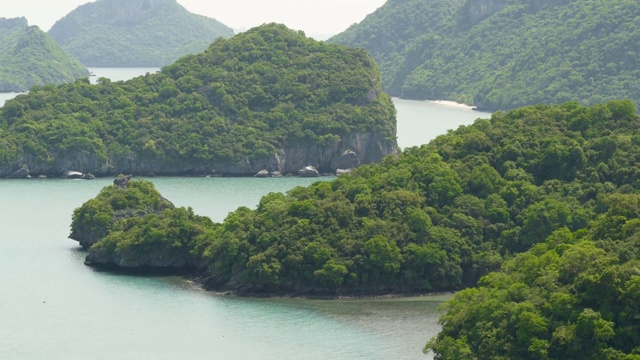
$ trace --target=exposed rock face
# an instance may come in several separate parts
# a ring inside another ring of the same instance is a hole
[[[267,170],[261,170],[255,175],[253,176],[257,177],[262,178],[268,177],[270,176],[270,172]]]
[[[155,270],[156,269],[162,269],[169,272],[173,269],[176,270],[181,270],[190,266],[190,261],[188,251],[178,252],[174,249],[168,248],[159,248],[155,247],[144,253],[137,252],[135,253],[118,253],[111,251],[105,251],[102,249],[92,249],[87,255],[85,259],[85,264],[92,266],[113,267],[117,267],[125,269],[134,269],[143,271],[147,269]]]
[[[236,163],[193,163],[167,164],[140,156],[133,152],[108,158],[86,151],[78,151],[56,157],[56,161],[52,165],[35,157],[27,157],[0,167],[0,177],[6,177],[25,167],[31,176],[46,175],[50,177],[62,177],[71,169],[83,173],[91,173],[97,176],[113,176],[124,173],[138,175],[154,174],[175,176],[188,175],[204,175],[215,174],[225,176],[253,176],[262,170],[284,174],[293,173],[306,166],[314,166],[319,172],[334,173],[338,169],[354,168],[362,164],[378,162],[384,157],[397,152],[397,143],[395,139],[387,139],[376,133],[354,133],[331,141],[324,145],[302,144],[282,149],[266,158],[255,160],[246,159]]]
[[[23,167],[11,174],[7,176],[7,178],[16,179],[21,179],[28,178],[29,176],[29,171],[27,167],[25,166]]]
[[[312,166],[306,166],[299,170],[298,171],[299,176],[304,177],[319,177],[320,174],[316,168]]]

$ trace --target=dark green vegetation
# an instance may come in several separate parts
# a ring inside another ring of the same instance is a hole
[[[63,50],[45,33],[35,26],[28,26],[27,20],[23,18],[10,19],[0,18],[0,92],[19,92],[26,91],[34,85],[57,84],[70,83],[89,74],[80,62],[72,57]]]
[[[640,61],[640,31],[636,25],[640,19],[640,5],[637,1],[621,0],[594,1],[590,0],[533,1],[523,0],[391,0],[360,23],[331,39],[331,42],[367,48],[378,63],[382,72],[383,89],[394,96],[416,99],[445,99],[475,105],[483,109],[511,109],[525,105],[560,103],[573,100],[586,105],[618,98],[628,98],[640,104],[640,70],[637,65]]]
[[[232,37],[233,30],[217,21],[203,16],[190,13],[175,0],[100,0],[80,6],[60,20],[49,30],[49,35],[66,50],[78,58],[87,66],[117,67],[158,66],[168,65],[184,55],[198,53],[204,50],[218,37]]]
[[[640,274],[639,199],[638,194],[616,194],[604,197],[607,203],[600,215],[586,228],[573,233],[565,228],[554,232],[547,241],[505,263],[501,272],[491,274],[481,279],[478,288],[464,290],[456,295],[446,306],[447,313],[440,318],[444,330],[427,344],[425,350],[435,350],[437,359],[605,359],[640,360]]]
[[[319,182],[307,188],[295,188],[287,194],[271,194],[264,197],[255,210],[241,208],[230,214],[223,223],[199,229],[193,238],[181,237],[180,243],[189,248],[193,266],[205,274],[201,278],[206,287],[219,290],[232,289],[241,293],[348,294],[407,293],[457,289],[476,284],[480,277],[499,268],[503,261],[534,246],[559,229],[577,232],[608,214],[610,203],[640,190],[640,149],[639,118],[631,101],[613,101],[588,108],[571,102],[558,106],[527,107],[505,113],[495,113],[491,119],[479,120],[472,126],[462,127],[419,148],[409,148],[399,155],[387,157],[381,164],[364,166],[331,182]],[[135,220],[126,232],[119,233],[118,241],[135,246],[136,237],[147,224],[144,220]],[[146,247],[141,246],[128,251],[144,256]],[[197,227],[187,220],[184,230],[188,232]],[[162,234],[164,229],[156,225],[155,230]]]
[[[142,76],[123,83],[100,78],[97,85],[90,85],[87,79],[63,86],[34,87],[29,93],[8,101],[0,111],[0,176],[6,176],[24,167],[32,174],[60,175],[69,169],[103,175],[123,173],[180,175],[217,173],[239,175],[252,175],[261,170],[293,172],[309,164],[326,171],[334,170],[332,163],[347,150],[354,150],[362,163],[373,162],[396,150],[395,132],[396,126],[395,111],[391,98],[381,91],[378,71],[374,61],[363,49],[354,49],[318,42],[281,25],[270,24],[253,29],[227,40],[220,38],[203,54],[186,56],[157,74]]]

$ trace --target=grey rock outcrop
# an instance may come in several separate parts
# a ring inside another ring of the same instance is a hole
[[[306,166],[299,170],[298,171],[298,175],[301,177],[319,177],[320,175],[318,171],[315,167],[311,166]]]
[[[29,169],[25,166],[23,166],[23,167],[13,173],[8,175],[7,178],[14,179],[22,179],[29,178],[30,176]]]
[[[116,187],[123,189],[125,189],[127,186],[132,177],[132,175],[123,175],[115,178],[113,182]]]
[[[134,253],[107,251],[94,248],[90,250],[85,259],[85,264],[92,266],[117,267],[124,269],[135,269],[139,270],[152,269],[162,269],[169,272],[172,269],[179,270],[190,266],[190,257],[188,251],[179,252],[169,247],[155,247],[143,253],[139,252]]]
[[[267,170],[262,170],[260,171],[253,176],[260,178],[265,178],[270,176],[271,175],[269,171]]]
[[[130,151],[106,156],[85,150],[78,150],[63,154],[52,154],[53,162],[43,161],[41,157],[27,155],[12,162],[0,165],[0,178],[7,177],[22,168],[28,168],[31,176],[46,175],[50,177],[59,177],[64,175],[69,168],[82,173],[92,173],[99,177],[123,174],[145,175],[151,173],[162,176],[218,175],[223,176],[253,176],[263,170],[284,174],[295,173],[300,169],[309,165],[314,166],[320,173],[333,173],[340,168],[354,168],[360,165],[378,162],[385,156],[396,153],[397,143],[395,139],[389,139],[377,133],[369,132],[337,136],[331,141],[327,141],[323,145],[302,143],[282,148],[267,157],[259,159],[246,159],[233,163],[201,162],[182,162],[166,163]]]
[[[65,178],[72,179],[79,179],[83,178],[84,173],[77,171],[67,171],[64,176]]]

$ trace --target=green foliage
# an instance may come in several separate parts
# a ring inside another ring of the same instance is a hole
[[[92,164],[97,176],[115,172],[129,172],[133,169],[159,173],[210,172],[214,165],[256,161],[271,162],[278,149],[322,144],[356,132],[377,133],[395,144],[395,111],[390,98],[380,90],[378,69],[366,51],[317,42],[281,25],[269,24],[247,31],[228,40],[218,39],[202,54],[185,57],[156,74],[142,76],[123,83],[99,79],[99,84],[93,86],[84,80],[58,87],[34,87],[30,92],[7,102],[0,112],[0,142],[8,145],[0,147],[0,167],[25,159],[37,168],[52,168],[69,158],[81,164]]]
[[[71,231],[70,237],[80,241],[89,240],[90,244],[94,243],[108,235],[111,236],[113,230],[118,229],[117,222],[127,217],[143,217],[151,213],[159,213],[166,209],[172,209],[173,205],[161,196],[152,183],[144,180],[129,181],[125,188],[114,185],[103,188],[98,195],[75,210],[72,216]]]
[[[599,241],[584,240],[576,242],[571,234],[564,233],[563,240],[547,241],[505,263],[501,272],[488,275],[481,279],[478,288],[465,290],[456,295],[446,306],[447,313],[441,317],[442,332],[427,344],[424,351],[435,351],[437,359],[457,359],[450,354],[463,351],[476,358],[508,359],[521,358],[562,359],[637,359],[640,346],[638,318],[640,311],[636,289],[640,272],[640,257],[622,261],[619,251],[605,251],[597,246]],[[638,232],[622,243],[637,245]]]
[[[82,64],[67,53],[42,31],[36,26],[29,27],[25,18],[9,19],[0,18],[0,74],[0,92],[18,92],[25,91],[35,85],[56,84],[70,83],[89,74]],[[21,110],[19,106],[15,106],[8,111],[13,116],[21,115]]]
[[[640,77],[640,70],[636,65],[640,60],[640,33],[635,26],[640,16],[640,7],[637,2],[625,0],[593,1],[530,1],[520,0],[486,1],[456,0],[406,1],[390,0],[360,23],[331,39],[330,42],[365,48],[370,51],[380,66],[383,78],[383,88],[394,96],[419,99],[446,99],[474,105],[484,109],[511,109],[526,105],[563,103],[571,100],[588,105],[618,98],[628,98],[639,104],[640,86],[636,80]]]
[[[311,291],[321,293],[415,292],[458,289],[475,284],[483,275],[499,269],[504,260],[530,248],[543,249],[540,245],[555,249],[540,258],[541,265],[561,261],[554,271],[538,270],[537,263],[523,263],[530,271],[524,279],[506,283],[503,290],[505,298],[522,301],[532,295],[527,287],[535,283],[552,290],[558,287],[552,281],[573,282],[595,263],[612,261],[602,248],[613,249],[626,259],[636,258],[640,252],[631,245],[623,245],[619,239],[633,235],[640,224],[640,184],[634,176],[640,172],[640,142],[628,140],[638,136],[640,119],[636,116],[597,121],[598,108],[616,106],[616,102],[588,108],[572,103],[555,106],[530,107],[493,115],[490,120],[482,120],[439,137],[427,145],[407,149],[398,156],[385,158],[381,164],[363,166],[330,182],[319,182],[307,188],[297,187],[286,194],[269,194],[262,199],[255,210],[241,208],[230,214],[221,225],[206,229],[192,241],[195,266],[215,278],[214,288],[230,287],[251,292],[265,291],[287,293]],[[554,349],[555,343],[544,330],[551,323],[535,306],[514,304],[506,313],[513,322],[508,334],[493,329],[491,319],[483,316],[471,321],[486,339],[492,339],[497,347],[520,347],[516,357],[536,356],[543,357]],[[538,164],[544,153],[543,144],[551,142],[584,153],[584,159],[571,175],[544,172]],[[451,354],[477,353],[477,358],[494,358],[483,354],[492,350],[469,345],[461,338],[476,339],[472,334],[462,333],[443,343],[460,344]],[[562,309],[570,309],[578,299],[559,297],[551,299],[559,306],[554,312],[563,317]],[[491,144],[472,151],[464,144],[469,134]],[[608,342],[608,325],[594,318],[598,336]],[[601,246],[571,246],[585,237],[602,240]],[[581,131],[572,129],[578,119],[592,124]],[[505,274],[492,274],[484,279],[482,285],[493,278],[506,279]],[[611,142],[605,154],[597,150],[602,142]],[[557,336],[570,336],[575,330],[563,328]],[[479,290],[466,290],[461,297],[477,294]],[[510,265],[531,257],[526,256],[513,259]],[[591,278],[581,278],[580,286],[587,285]],[[603,155],[609,159],[605,170],[601,161]],[[603,312],[603,321],[613,321]]]
[[[80,6],[60,20],[49,31],[49,35],[67,51],[82,61],[86,66],[101,67],[138,67],[167,65],[188,54],[195,54],[205,50],[212,41],[219,37],[233,37],[233,30],[214,19],[190,13],[175,0],[133,1],[109,0],[101,0]]]

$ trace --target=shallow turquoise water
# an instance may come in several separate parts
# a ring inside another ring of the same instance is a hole
[[[34,179],[30,180],[0,180],[0,215],[2,230],[0,244],[0,359],[174,359],[424,359],[420,349],[428,338],[438,332],[436,308],[444,298],[318,301],[295,299],[259,299],[227,297],[204,291],[177,277],[157,277],[151,278],[117,275],[95,271],[83,265],[84,254],[74,241],[67,239],[72,211],[110,183],[110,179],[93,180]],[[237,178],[153,178],[157,188],[178,206],[192,206],[196,213],[209,216],[218,221],[240,205],[255,206],[262,195],[272,191],[285,191],[297,185],[308,185],[314,180],[294,178],[273,179]]]

